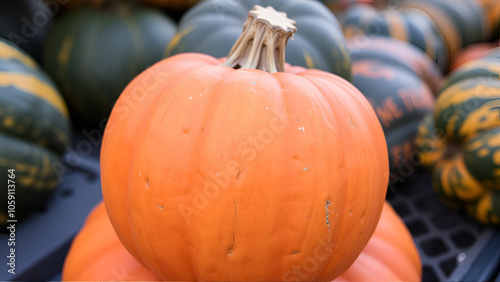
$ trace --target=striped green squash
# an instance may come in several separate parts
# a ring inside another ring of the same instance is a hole
[[[6,40],[0,39],[0,178],[1,188],[0,199],[2,203],[0,213],[0,225],[6,224],[7,216],[7,200],[14,200],[16,219],[28,213],[34,209],[40,208],[59,182],[61,165],[61,158],[70,141],[71,130],[67,107],[57,88],[48,76],[40,69],[35,61],[25,53]],[[10,184],[15,185],[15,199],[8,198],[8,169],[14,169],[15,179]]]
[[[422,12],[414,9],[401,9],[396,12],[392,10],[379,10],[367,5],[356,5],[347,10],[343,18],[342,24],[346,38],[350,38],[358,35],[379,36],[387,36],[411,43],[425,52],[429,57],[435,61],[443,72],[448,68],[448,52],[446,44],[442,35],[431,18]]]
[[[290,0],[237,0],[233,1],[221,0],[210,0],[200,2],[188,11],[181,19],[179,23],[179,31],[166,50],[166,56],[170,56],[175,54],[191,52],[208,54],[218,58],[227,56],[231,48],[241,32],[249,11],[254,5],[271,6],[277,10],[287,13],[288,17],[296,21],[297,31],[294,35],[293,39],[288,42],[286,48],[286,61],[293,65],[319,69],[334,73],[348,80],[351,76],[350,61],[343,33],[337,19],[327,7],[318,1]]]
[[[486,224],[500,225],[500,78],[499,74],[500,66],[500,61],[492,59],[486,62],[482,60],[474,61],[463,66],[451,74],[445,87],[438,98],[433,116],[428,116],[419,128],[417,141],[420,151],[421,162],[432,174],[434,188],[443,201],[453,206],[466,208],[473,217]]]
[[[76,120],[92,126],[101,125],[106,121],[115,101],[125,87],[134,77],[145,69],[163,58],[163,53],[168,43],[176,32],[176,24],[164,14],[156,10],[143,8],[131,9],[121,6],[116,9],[86,9],[69,12],[56,22],[45,43],[42,65],[55,80],[68,104],[72,116]]]

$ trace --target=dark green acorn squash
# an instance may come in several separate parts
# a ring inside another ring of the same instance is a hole
[[[17,219],[42,206],[61,179],[62,155],[69,144],[71,131],[67,108],[57,88],[48,76],[40,69],[35,61],[25,53],[6,40],[0,39],[0,178],[1,188],[0,199],[2,203],[0,213],[0,225],[5,225],[7,219]],[[15,218],[8,216],[8,200],[15,200]],[[8,188],[16,192],[8,196]],[[12,173],[15,177],[9,177]]]
[[[347,50],[344,36],[337,20],[328,8],[318,1],[290,0],[239,0],[233,1],[217,0],[201,1],[188,11],[181,19],[179,25],[179,31],[166,50],[166,56],[182,53],[191,52],[208,54],[217,57],[223,57],[227,55],[241,32],[249,10],[255,5],[268,6],[273,6],[276,10],[286,12],[288,16],[296,21],[297,31],[286,47],[286,61],[293,65],[319,69],[334,73],[349,80],[351,75],[350,60]]]
[[[352,61],[369,60],[375,60],[380,61],[380,63],[393,65],[397,67],[405,69],[414,73],[420,77],[428,86],[436,96],[441,87],[442,79],[443,75],[439,68],[422,50],[407,42],[390,37],[380,36],[358,36],[347,39],[349,53]]]
[[[422,12],[415,9],[398,9],[396,13],[392,10],[379,10],[367,5],[356,5],[347,10],[343,18],[342,24],[346,38],[348,38],[363,34],[370,36],[387,36],[411,43],[425,52],[429,57],[435,61],[443,72],[448,68],[448,50],[442,35],[431,18]]]
[[[427,114],[431,113],[434,107],[434,95],[425,82],[411,70],[376,59],[353,59],[352,65],[353,75],[353,85],[357,87],[370,102],[381,123],[386,139],[389,156],[390,173],[389,188],[395,189],[409,177],[419,164],[418,153],[414,140],[420,123]]]
[[[41,59],[41,52],[44,41],[52,24],[54,18],[59,11],[62,5],[55,1],[25,0],[18,0],[14,1],[0,1],[0,36],[16,44],[25,51],[33,58],[38,61]]]
[[[145,69],[163,58],[163,53],[168,43],[175,33],[176,29],[176,24],[164,14],[152,9],[116,6],[108,9],[85,9],[72,11],[66,14],[54,24],[44,47],[43,66],[59,86],[75,120],[94,126],[106,121],[108,116],[115,101],[131,79]]]

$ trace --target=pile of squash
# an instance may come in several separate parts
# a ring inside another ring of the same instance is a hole
[[[19,217],[42,207],[62,179],[58,168],[64,165],[64,154],[71,144],[72,128],[97,128],[103,131],[100,160],[103,201],[91,212],[72,245],[63,269],[63,280],[140,280],[297,281],[421,280],[422,268],[419,253],[406,226],[385,199],[388,191],[403,189],[412,173],[422,165],[432,176],[435,193],[451,208],[466,209],[470,216],[487,225],[500,225],[500,50],[498,46],[500,19],[500,1],[492,0],[371,0],[216,0],[194,1],[152,0],[95,0],[49,1],[23,0],[0,12],[0,168],[16,169]],[[7,223],[7,209],[0,211],[1,224]],[[7,203],[6,190],[0,198]],[[7,182],[5,172],[0,181]]]

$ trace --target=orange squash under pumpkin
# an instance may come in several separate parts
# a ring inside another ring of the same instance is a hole
[[[104,204],[101,202],[89,215],[83,227],[74,240],[65,261],[62,276],[63,281],[159,281],[160,279],[139,263],[123,246],[119,240],[108,218]],[[348,270],[333,281],[421,281],[422,273],[421,259],[412,238],[405,225],[389,204],[385,202],[381,217],[373,235],[364,250]]]
[[[101,172],[103,196],[112,223],[125,247],[138,261],[163,280],[328,280],[338,276],[352,264],[373,234],[383,206],[388,180],[388,156],[383,132],[371,105],[356,88],[340,77],[318,70],[291,69],[284,73],[284,47],[295,28],[280,12],[265,20],[266,9],[259,8],[250,14],[249,21],[224,65],[217,59],[203,54],[182,54],[168,58],[149,68],[130,83],[115,105],[105,131],[101,152]],[[306,261],[318,253],[325,254],[311,265]]]

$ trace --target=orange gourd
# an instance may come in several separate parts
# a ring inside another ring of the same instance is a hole
[[[139,263],[133,256],[128,253],[119,240],[108,218],[104,205],[102,201],[89,215],[84,225],[73,241],[65,261],[62,276],[62,281],[109,281],[113,280],[126,281],[159,281],[160,279]],[[333,281],[419,281],[422,277],[422,270],[421,259],[410,234],[403,222],[386,201],[379,222],[372,237],[360,255],[347,271]]]
[[[249,13],[249,20],[225,63],[208,55],[196,54],[181,54],[163,60],[136,77],[126,88],[115,105],[105,130],[101,153],[101,175],[103,196],[112,223],[125,247],[138,261],[163,280],[328,280],[340,275],[352,264],[373,234],[383,206],[388,180],[388,156],[382,128],[370,104],[357,89],[344,79],[324,71],[293,68],[284,73],[284,50],[286,42],[295,29],[293,22],[271,8],[257,7]]]
[[[420,256],[412,237],[405,224],[394,210],[390,204],[386,202],[380,219],[376,229],[372,237],[360,255],[349,269],[334,281],[421,281],[422,277],[422,265]]]
[[[146,268],[136,261],[123,246],[118,238],[108,217],[104,203],[100,202],[89,214],[82,228],[76,236],[73,241],[64,263],[62,275],[62,281],[158,281],[159,279]]]

